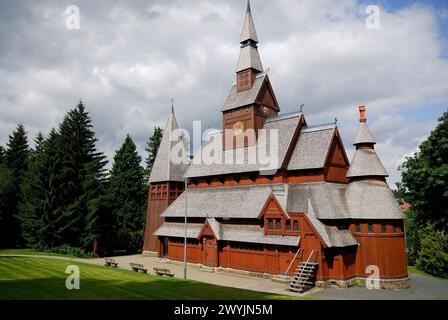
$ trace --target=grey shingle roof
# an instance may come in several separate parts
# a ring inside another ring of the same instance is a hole
[[[240,225],[222,224],[222,239],[228,241],[249,242],[253,243],[270,244],[285,245],[292,246],[296,246],[299,244],[300,236],[265,235],[262,227],[254,225]]]
[[[220,226],[219,229],[221,230],[220,235],[218,240],[267,244],[271,244],[293,246],[297,246],[301,237],[298,236],[289,236],[269,235],[265,235],[262,227],[255,225],[243,225],[221,224],[217,222]],[[160,236],[178,237],[183,238],[184,236],[184,223],[178,223],[166,222],[153,234]],[[187,230],[187,238],[197,238],[203,225],[199,224],[188,223]]]
[[[249,39],[258,42],[258,40],[255,27],[253,20],[249,1],[248,1],[246,13],[242,31],[240,39],[240,42],[243,42],[249,40]]]
[[[343,184],[323,182],[317,182],[315,183],[290,184],[288,191],[288,199],[286,209],[287,212],[308,212],[309,210],[308,204],[311,202],[313,207],[313,211],[316,218],[321,219],[341,219],[350,218],[346,205],[344,195],[347,184]]]
[[[217,132],[209,142],[204,143],[195,155],[190,166],[184,176],[189,178],[210,176],[233,173],[255,172],[271,170],[270,174],[272,174],[281,167],[285,158],[288,148],[292,141],[293,136],[300,123],[301,114],[297,114],[292,117],[275,121],[266,122],[263,129],[266,129],[266,139],[257,138],[257,147],[250,147],[235,149],[222,150],[222,132]],[[257,150],[267,149],[269,155],[269,151],[275,149],[270,144],[270,137],[274,132],[278,132],[278,159],[272,158],[272,163],[267,164],[257,163]],[[215,157],[221,159],[219,163],[205,163],[202,156],[204,149],[209,150],[213,147],[214,150],[221,150],[221,153]],[[237,159],[230,164],[226,164],[225,159]],[[267,141],[267,148],[264,142]]]
[[[250,45],[245,45],[247,46],[243,46],[240,50],[240,54],[237,66],[236,72],[237,72],[250,68],[252,68],[262,73],[263,69],[261,61],[259,54],[258,49]]]
[[[232,87],[221,109],[222,112],[230,110],[255,103],[263,83],[265,81],[267,74],[258,74],[251,88],[245,91],[237,92],[237,86],[235,83]]]
[[[324,126],[303,128],[300,133],[298,141],[295,147],[288,165],[287,169],[291,170],[312,169],[324,167],[325,162],[336,127],[335,125],[326,125]]]
[[[374,138],[365,122],[360,122],[359,128],[358,129],[357,134],[354,141],[354,145],[365,143],[370,143],[374,144],[376,143]]]
[[[345,195],[348,211],[351,217],[355,217],[365,219],[402,219],[405,217],[397,201],[389,187],[385,182],[361,181],[350,182],[347,188]]]
[[[360,177],[365,176],[374,176],[387,177],[388,174],[381,161],[376,153],[374,149],[357,149],[355,153],[349,169],[346,176],[348,178]]]
[[[170,153],[172,149],[176,144],[180,143],[180,139],[176,141],[172,137],[173,130],[178,129],[178,125],[175,117],[174,110],[170,114],[163,132],[163,136],[157,153],[151,173],[149,179],[149,183],[172,181],[184,181],[183,175],[185,174],[188,165],[184,163],[178,164],[173,164],[170,160]],[[185,158],[185,162],[188,163],[186,151],[182,143],[181,142],[182,154]]]
[[[180,237],[184,237],[185,231],[183,223],[164,222],[154,233],[154,235],[161,236]],[[202,228],[203,224],[192,223],[188,223],[187,228],[187,238],[197,238]]]
[[[233,217],[240,218],[257,218],[261,211],[272,190],[270,185],[264,185],[260,186],[245,186],[223,187],[188,189],[187,215],[190,217],[224,217],[229,218]],[[185,214],[185,191],[162,213],[162,217],[183,217]]]
[[[357,245],[358,243],[349,230],[340,230],[334,226],[330,226],[326,225],[316,218],[313,207],[311,203],[310,199],[308,199],[308,211],[306,215],[311,223],[319,234],[327,246],[328,247],[344,247],[348,246]]]

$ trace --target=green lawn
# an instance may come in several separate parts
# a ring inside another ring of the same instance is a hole
[[[295,297],[277,295],[213,285],[200,282],[173,278],[165,278],[137,273],[120,269],[115,269],[83,263],[54,259],[19,257],[0,257],[0,299],[144,299],[294,299]],[[80,269],[80,290],[67,290],[65,286],[66,275],[65,270],[69,264],[77,265]]]
[[[0,254],[12,254],[29,255],[33,255],[52,256],[61,256],[71,258],[76,258],[75,256],[62,254],[56,253],[52,253],[39,251],[35,249],[29,248],[24,248],[22,249],[0,249]]]

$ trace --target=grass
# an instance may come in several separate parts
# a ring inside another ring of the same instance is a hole
[[[292,299],[296,297],[278,295],[207,284],[202,282],[172,278],[165,278],[138,273],[120,269],[115,269],[83,263],[64,260],[26,257],[0,257],[0,299],[48,299],[52,300],[81,299],[93,300],[116,299],[130,299],[134,300],[149,299],[186,299],[190,300],[197,299],[233,299],[237,300],[254,299]],[[65,271],[68,265],[77,265],[80,270],[80,290],[68,290],[65,286],[65,282],[68,275]]]
[[[77,258],[76,256],[63,254],[46,252],[35,250],[37,249],[29,248],[22,248],[18,249],[0,249],[0,254],[7,254],[28,255],[36,255],[49,256],[62,257],[73,258]]]
[[[429,274],[424,271],[419,269],[415,266],[408,266],[408,271],[409,273],[418,274],[433,278],[445,280],[448,280],[448,279],[441,277]]]

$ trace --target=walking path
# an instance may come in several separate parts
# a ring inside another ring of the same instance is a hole
[[[411,282],[411,288],[403,290],[371,290],[361,287],[354,287],[346,289],[333,288],[321,289],[315,288],[300,296],[329,299],[370,300],[386,299],[391,300],[424,299],[448,299],[448,281],[446,280],[433,278],[418,274],[410,274]],[[209,269],[201,268],[197,265],[188,264],[187,271],[187,278],[189,279],[217,285],[277,294],[297,296],[297,294],[287,290],[287,284],[273,281],[268,279],[236,273],[221,271],[212,273]],[[154,274],[153,269],[154,267],[170,269],[177,278],[183,278],[183,264],[181,263],[158,258],[139,255],[113,257],[119,264],[120,268],[131,270],[129,263],[131,262],[143,264],[148,269],[149,273]],[[10,254],[0,254],[0,256],[16,256],[67,260],[88,263],[98,265],[104,265],[104,258],[86,259],[55,256],[32,255]]]

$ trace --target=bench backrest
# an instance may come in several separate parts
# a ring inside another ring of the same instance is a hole
[[[153,270],[157,272],[161,272],[170,273],[170,270],[169,269],[161,268],[154,268]]]
[[[139,268],[144,268],[144,265],[143,264],[131,263],[130,264],[131,266]]]

